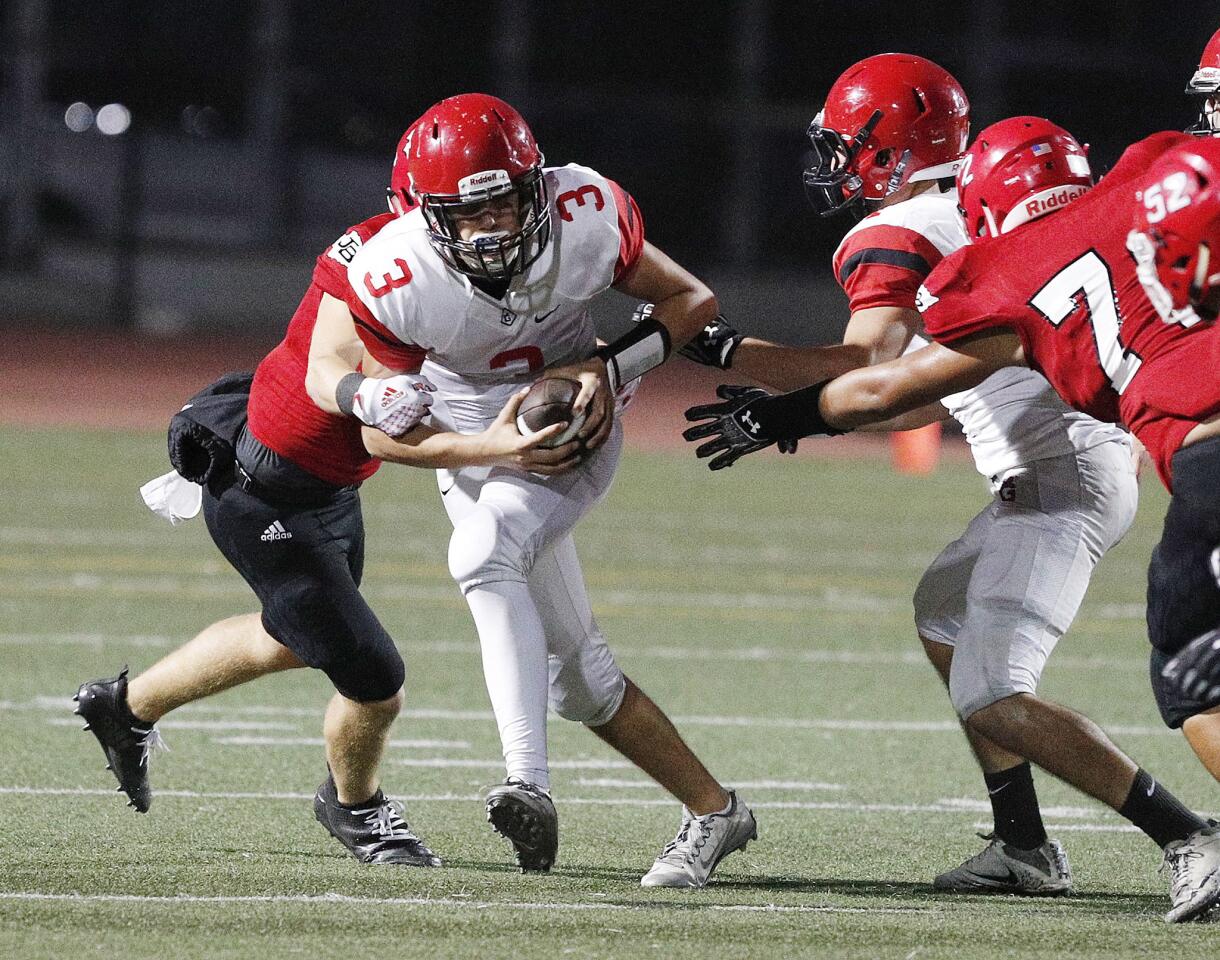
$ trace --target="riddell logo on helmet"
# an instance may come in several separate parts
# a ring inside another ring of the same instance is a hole
[[[1088,187],[1081,185],[1071,185],[1055,191],[1047,195],[1039,195],[1025,202],[1025,211],[1029,220],[1065,205],[1078,198],[1088,191]]]
[[[507,171],[500,169],[477,172],[459,180],[458,185],[459,195],[463,196],[495,186],[509,186],[511,181]]]

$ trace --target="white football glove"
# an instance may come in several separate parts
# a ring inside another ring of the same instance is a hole
[[[427,415],[433,400],[432,393],[437,388],[423,376],[401,374],[382,379],[365,378],[355,393],[352,410],[356,418],[393,438],[401,437],[420,423]]]

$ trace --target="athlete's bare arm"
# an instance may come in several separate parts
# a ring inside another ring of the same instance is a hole
[[[719,307],[711,289],[653,245],[645,241],[638,260],[628,275],[614,285],[615,289],[654,304],[652,318],[666,327],[672,345],[676,348],[690,339],[717,315]],[[578,411],[588,404],[588,417],[579,434],[589,448],[596,448],[608,437],[613,421],[613,399],[604,362],[596,357],[587,361],[549,370],[548,374],[576,379],[583,385],[573,407]]]
[[[850,371],[895,359],[902,354],[921,325],[918,312],[909,308],[885,306],[857,310],[851,315],[842,344],[826,346],[788,346],[750,337],[744,339],[733,355],[733,372],[742,372],[757,382],[784,392],[843,375]],[[933,402],[894,418],[871,424],[861,425],[860,429],[877,432],[910,430],[949,418],[948,411],[938,402]]]
[[[714,293],[708,286],[653,245],[645,241],[640,257],[631,272],[616,284],[614,288],[634,298],[654,303],[651,318],[661,323],[667,328],[672,346],[676,348],[684,344],[717,316],[719,309]]]
[[[517,411],[526,393],[527,387],[513,395],[492,424],[479,434],[466,434],[444,431],[421,425],[396,440],[373,428],[363,429],[364,444],[370,454],[384,461],[417,467],[457,469],[468,466],[487,465],[510,466],[536,474],[553,475],[565,472],[580,463],[582,450],[577,439],[551,450],[540,445],[564,430],[565,424],[554,424],[528,437],[520,435],[515,423]]]
[[[944,396],[974,387],[1003,367],[1025,365],[1020,339],[1007,331],[994,331],[963,340],[950,347],[935,343],[886,363],[855,370],[834,380],[822,392],[818,409],[830,425],[839,429],[853,429],[891,419],[935,401]]]
[[[747,336],[732,356],[733,372],[742,372],[762,384],[785,392],[839,376],[851,370],[884,362],[900,356],[921,324],[918,312],[908,308],[886,306],[861,309],[851,314],[842,344],[826,346],[787,346]]]
[[[364,352],[364,347],[356,331],[353,319],[346,304],[328,294],[323,294],[312,335],[305,384],[307,393],[317,406],[331,414],[343,414],[335,401],[336,386],[344,377],[356,371]]]

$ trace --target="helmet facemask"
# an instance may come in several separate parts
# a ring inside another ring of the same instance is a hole
[[[1194,94],[1199,106],[1199,116],[1195,123],[1188,128],[1186,132],[1198,136],[1220,136],[1220,91],[1216,91],[1209,94]]]
[[[856,166],[856,160],[883,116],[882,111],[876,110],[865,125],[848,141],[836,130],[822,125],[823,113],[819,114],[809,126],[807,133],[811,143],[813,164],[804,170],[802,179],[806,195],[810,203],[820,216],[832,216],[848,209],[858,218],[864,214],[863,179]]]
[[[418,194],[418,199],[426,222],[431,243],[441,257],[454,269],[471,277],[492,281],[508,280],[523,272],[539,258],[549,241],[551,224],[547,190],[541,166],[536,166],[512,182],[502,170],[475,174],[463,179],[472,186],[459,195]],[[466,240],[461,237],[459,219],[472,214],[489,202],[504,197],[516,199],[517,229]],[[491,181],[485,188],[472,185],[485,178]]]

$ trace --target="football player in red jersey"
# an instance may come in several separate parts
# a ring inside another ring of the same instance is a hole
[[[1220,136],[1220,30],[1218,30],[1207,43],[1202,54],[1198,68],[1191,78],[1186,89],[1187,95],[1197,102],[1199,109],[1199,118],[1186,132],[1204,136]]]
[[[709,774],[660,709],[622,673],[593,616],[572,534],[574,526],[605,496],[616,469],[623,436],[614,413],[615,391],[665,360],[671,339],[680,344],[716,316],[715,298],[704,284],[646,241],[636,202],[617,183],[576,164],[548,168],[528,126],[513,106],[486,94],[463,94],[434,104],[409,128],[399,144],[391,199],[404,213],[356,252],[348,269],[349,293],[322,303],[319,322],[341,347],[367,350],[366,372],[379,363],[389,370],[420,369],[437,388],[429,421],[397,440],[366,430],[368,448],[384,460],[437,469],[442,501],[454,527],[448,557],[451,574],[467,600],[480,641],[486,683],[501,736],[507,779],[487,794],[487,814],[495,829],[511,841],[522,869],[549,871],[558,850],[558,818],[550,793],[547,729],[547,704],[564,719],[582,723],[667,788],[684,806],[680,830],[641,880],[644,886],[702,887],[721,860],[757,835],[750,808]],[[544,373],[581,382],[574,409],[587,415],[579,438],[525,460],[495,456],[487,441],[505,431],[520,445],[513,419],[524,390]],[[610,287],[656,302],[655,314],[619,340],[599,348],[588,309],[591,298]],[[341,410],[360,376],[339,352],[310,358],[332,385],[314,396],[327,409]]]
[[[364,555],[364,531],[357,489],[380,465],[366,450],[361,430],[366,425],[396,436],[410,430],[428,410],[431,388],[420,377],[403,375],[364,381],[348,414],[326,414],[309,398],[305,373],[319,307],[326,296],[345,296],[347,258],[395,217],[387,213],[352,227],[316,261],[313,278],[280,343],[260,362],[247,395],[234,394],[236,423],[246,422],[235,442],[236,462],[206,481],[202,494],[203,511],[213,542],[258,595],[263,611],[220,620],[137,676],[91,681],[79,687],[77,712],[87,720],[132,807],[146,813],[153,799],[148,777],[149,751],[161,740],[154,724],[177,707],[279,670],[309,666],[325,671],[337,690],[325,713],[324,730],[328,776],[315,795],[314,808],[318,821],[361,862],[435,867],[441,862],[407,826],[400,802],[388,799],[380,789],[379,769],[389,730],[403,703],[404,665],[394,643],[359,591]]]
[[[935,343],[909,356],[781,396],[732,397],[724,404],[687,411],[693,419],[711,419],[693,431],[719,451],[751,451],[764,442],[792,441],[815,433],[834,434],[900,414],[945,393],[968,388],[1006,367],[1028,365],[1042,372],[1069,404],[1096,417],[1128,424],[1147,449],[1173,496],[1163,538],[1150,565],[1148,614],[1154,692],[1167,725],[1181,728],[1200,759],[1220,780],[1220,701],[1195,699],[1162,669],[1169,658],[1220,617],[1220,601],[1208,557],[1220,539],[1214,489],[1220,445],[1220,384],[1212,375],[1220,348],[1214,324],[1218,276],[1208,273],[1208,248],[1185,244],[1185,251],[1155,231],[1128,231],[1135,196],[1155,218],[1187,208],[1205,190],[1192,154],[1213,165],[1220,145],[1174,133],[1156,134],[1132,146],[1098,187],[1081,192],[1061,147],[1066,132],[1036,118],[1013,118],[982,131],[957,174],[966,229],[974,242],[945,260],[920,289],[919,307]],[[1220,902],[1220,829],[1191,813],[1155,780],[1116,750],[1089,720],[1064,717],[1074,737],[1039,736],[1035,729],[1023,741],[1030,759],[1115,809],[1162,845],[1171,871],[1171,923],[1202,918]],[[1008,706],[1034,719],[1043,708],[1070,713],[1020,694]],[[1003,744],[1007,730],[982,710],[968,719]],[[1197,289],[1190,311],[1183,308],[1186,276]]]
[[[925,652],[945,681],[952,705],[962,717],[1036,688],[1050,654],[1077,612],[1097,559],[1127,531],[1136,511],[1137,489],[1127,433],[1071,410],[1035,371],[1012,369],[888,427],[901,429],[949,412],[960,422],[992,497],[959,538],[944,549],[923,574],[914,595],[915,622]],[[810,131],[816,161],[803,177],[812,204],[822,215],[850,209],[865,216],[845,235],[833,259],[835,275],[848,296],[851,314],[841,346],[795,348],[744,337],[719,320],[683,351],[699,361],[745,373],[763,384],[788,389],[826,379],[848,369],[888,360],[924,342],[915,298],[920,284],[943,258],[967,243],[952,178],[968,142],[968,107],[962,87],[944,69],[918,56],[885,53],[854,64],[836,81]],[[934,878],[937,890],[992,891],[1045,895],[1070,891],[1071,872],[1063,846],[1046,835],[1029,762],[1017,745],[1002,746],[965,724],[993,809],[995,829],[982,851]],[[1091,184],[1086,160],[1079,155],[1078,184]]]

